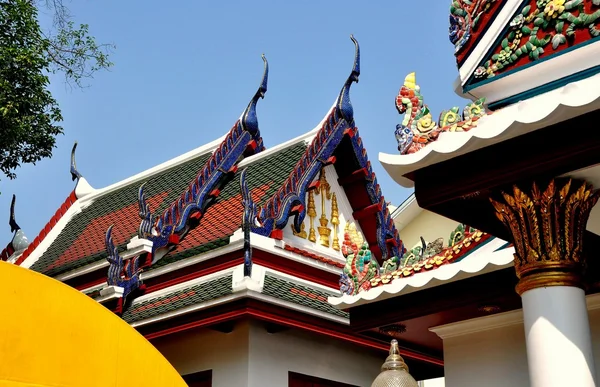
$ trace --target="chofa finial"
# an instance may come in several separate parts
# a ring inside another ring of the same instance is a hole
[[[352,34],[350,37],[355,46],[355,53],[353,66],[352,71],[350,75],[346,81],[338,97],[337,106],[343,118],[352,126],[354,122],[353,117],[353,108],[350,100],[349,93],[351,84],[355,82],[358,83],[359,79],[360,71],[360,48],[358,42]]]
[[[256,114],[256,107],[258,100],[264,98],[267,91],[268,77],[268,62],[264,54],[261,55],[264,63],[264,69],[262,79],[258,89],[245,110],[242,117],[242,124],[243,128],[252,134],[258,133],[258,120]]]
[[[244,237],[244,276],[247,277],[251,276],[252,270],[252,249],[250,239],[251,226],[254,222],[254,218],[256,215],[256,207],[252,199],[250,191],[248,187],[246,176],[247,172],[247,168],[244,168],[240,174],[240,189],[242,197],[243,213],[243,219],[242,226]]]
[[[76,179],[80,179],[82,176],[77,169],[76,165],[75,154],[78,143],[76,140],[72,148],[71,155],[70,171],[72,178],[74,182]]]
[[[15,211],[16,195],[13,194],[11,203],[10,210],[9,224],[11,228],[11,232],[19,231],[20,227],[16,222],[15,217]]]

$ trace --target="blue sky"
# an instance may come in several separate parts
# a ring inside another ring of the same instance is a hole
[[[386,199],[397,205],[411,193],[391,181],[377,160],[379,152],[396,153],[394,126],[402,120],[394,108],[394,99],[407,73],[417,71],[417,82],[435,118],[444,109],[467,104],[453,92],[452,84],[458,73],[447,32],[450,0],[420,1],[307,1],[303,2],[271,1],[182,1],[171,3],[162,1],[74,0],[68,3],[77,23],[87,23],[98,42],[114,43],[117,47],[111,57],[115,65],[110,71],[98,73],[85,90],[69,89],[61,76],[53,77],[51,88],[63,111],[65,135],[59,136],[53,157],[18,169],[16,180],[0,179],[0,237],[7,243],[11,237],[8,222],[10,200],[13,193],[17,195],[16,217],[29,239],[33,239],[74,187],[69,174],[70,150],[75,140],[79,142],[77,157],[78,168],[92,186],[101,188],[168,160],[225,134],[237,119],[256,90],[262,73],[261,52],[268,57],[270,68],[268,93],[258,106],[259,124],[267,148],[307,132],[319,123],[335,99],[351,69],[354,50],[348,35],[353,33],[361,45],[361,82],[352,86],[351,96],[357,124]]]

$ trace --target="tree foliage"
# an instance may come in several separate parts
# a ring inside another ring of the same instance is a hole
[[[52,155],[56,137],[63,132],[63,128],[59,125],[62,120],[61,110],[48,88],[50,83],[49,74],[63,72],[67,83],[79,87],[84,87],[83,81],[91,77],[95,71],[108,68],[111,64],[108,59],[109,45],[97,45],[94,38],[88,34],[88,25],[75,26],[67,9],[60,0],[8,0],[0,0],[0,171],[11,179],[15,177],[15,168],[24,163],[34,163]],[[39,7],[44,7],[54,14],[53,26],[45,30],[41,28],[38,16]]]

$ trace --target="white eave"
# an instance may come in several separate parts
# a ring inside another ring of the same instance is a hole
[[[411,188],[415,183],[405,176],[415,171],[488,146],[564,121],[568,120],[600,108],[600,74],[568,84],[562,87],[506,107],[480,119],[477,127],[467,132],[448,132],[440,134],[439,139],[413,154],[401,155],[395,155],[383,153],[379,153],[379,160],[390,176],[399,184],[404,187]]]
[[[403,203],[392,212],[391,211],[391,216],[394,221],[396,228],[399,232],[405,227],[413,221],[423,210],[418,204],[414,192],[403,202]]]
[[[328,302],[339,309],[343,309],[379,301],[431,288],[452,282],[499,270],[513,265],[514,247],[497,250],[508,242],[495,238],[458,262],[441,266],[439,268],[417,274],[409,277],[397,279],[386,285],[379,286],[355,295],[344,295],[340,297],[329,297]]]

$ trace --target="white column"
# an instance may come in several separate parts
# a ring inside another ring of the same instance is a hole
[[[551,286],[528,290],[522,294],[523,309],[528,361],[531,387],[595,387],[596,374],[591,342],[591,335],[584,291],[578,287],[560,286]]]

